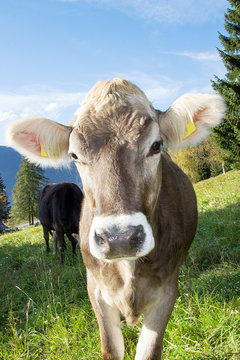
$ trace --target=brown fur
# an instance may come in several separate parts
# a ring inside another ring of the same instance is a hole
[[[172,311],[176,298],[179,267],[186,256],[196,230],[197,220],[196,200],[193,188],[186,175],[173,163],[168,155],[160,150],[162,141],[171,149],[198,144],[208,135],[210,129],[221,122],[226,108],[222,99],[217,95],[187,94],[177,99],[165,113],[155,110],[142,91],[125,79],[115,79],[111,81],[97,83],[88,94],[69,128],[43,118],[21,120],[8,127],[8,136],[14,147],[30,160],[46,166],[59,166],[72,154],[81,176],[85,195],[82,215],[80,221],[80,232],[82,255],[87,268],[88,291],[99,325],[103,360],[122,360],[124,356],[124,345],[121,330],[121,315],[125,317],[128,324],[134,325],[142,313],[144,316],[142,331],[138,342],[135,360],[147,360],[160,359],[164,331]],[[189,135],[184,136],[189,124],[195,124],[195,131]],[[47,156],[42,156],[42,148],[46,151]]]
[[[172,162],[168,156],[162,155],[163,180],[161,190],[154,213],[152,215],[150,221],[156,241],[155,249],[147,256],[138,260],[136,264],[131,286],[127,288],[123,296],[129,299],[127,302],[126,309],[121,309],[121,313],[127,318],[131,317],[130,322],[135,322],[134,319],[144,312],[152,295],[151,291],[161,286],[164,281],[176,271],[185,258],[196,231],[197,219],[196,200],[192,186],[186,175]],[[88,242],[88,234],[91,222],[91,213],[87,203],[84,203],[80,228],[81,246],[84,260],[87,268],[91,270],[97,282],[107,284],[111,289],[112,296],[127,284],[121,274],[121,268],[119,263],[106,263],[98,260],[90,254]],[[143,291],[147,286],[148,292]],[[135,299],[132,303],[130,299]],[[132,311],[132,315],[128,314]]]
[[[141,314],[145,313],[158,302],[159,290],[169,286],[172,290],[164,307],[161,326],[157,325],[157,337],[150,345],[148,359],[160,359],[163,333],[174,304],[176,296],[178,268],[186,256],[195,233],[197,220],[196,201],[192,186],[186,176],[171,160],[168,155],[163,154],[158,171],[158,193],[154,202],[148,201],[148,193],[152,191],[153,186],[145,176],[140,160],[136,156],[136,152],[148,136],[152,122],[157,122],[159,113],[155,112],[152,119],[147,111],[132,110],[130,103],[122,104],[122,98],[117,94],[114,99],[104,103],[104,97],[114,97],[111,93],[105,92],[102,100],[103,106],[98,106],[98,112],[93,105],[88,107],[86,119],[83,113],[73,131],[84,138],[85,149],[83,154],[90,167],[88,174],[93,179],[93,186],[85,186],[86,199],[84,203],[80,227],[81,247],[84,261],[88,271],[88,290],[100,327],[103,359],[121,359],[122,354],[117,354],[117,346],[113,344],[118,340],[108,335],[111,328],[110,320],[103,321],[102,314],[106,305],[99,305],[99,302],[105,304],[101,294],[96,298],[94,288],[104,289],[113,301],[119,312],[119,322],[121,313],[130,325],[134,325]],[[136,212],[144,213],[152,227],[155,240],[155,249],[145,257],[137,260],[131,269],[126,267],[126,262],[106,263],[97,259],[90,254],[88,237],[93,215],[109,215]],[[82,175],[83,185],[89,178]],[[115,101],[120,100],[120,105]]]
[[[143,159],[148,156],[143,145],[148,139],[153,123],[158,124],[162,114],[154,110],[142,92],[128,81],[118,81],[97,84],[87,97],[82,110],[76,117],[71,140],[76,143],[84,165],[79,167],[86,196],[84,202],[80,225],[81,248],[88,275],[88,292],[98,320],[102,345],[102,355],[104,360],[120,360],[123,356],[122,336],[120,330],[120,315],[124,316],[129,325],[134,325],[141,314],[145,314],[146,332],[151,328],[153,334],[145,348],[138,351],[137,359],[160,359],[163,335],[177,295],[177,279],[179,267],[185,258],[196,231],[197,219],[196,200],[193,188],[186,175],[173,163],[168,155],[163,153],[156,169],[156,178],[151,178],[144,168]],[[97,215],[105,216],[122,214],[142,212],[147,218],[151,226],[155,240],[155,247],[148,255],[131,262],[122,260],[114,263],[107,263],[94,257],[89,250],[89,233],[93,217]],[[108,304],[106,298],[113,303]]]

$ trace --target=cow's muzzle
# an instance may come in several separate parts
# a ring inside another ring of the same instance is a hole
[[[114,261],[128,258],[129,259],[133,259],[147,255],[154,247],[154,241],[151,228],[147,221],[146,217],[141,213],[135,213],[130,215],[108,216],[99,216],[94,218],[92,224],[89,238],[90,252],[96,257],[103,260]]]

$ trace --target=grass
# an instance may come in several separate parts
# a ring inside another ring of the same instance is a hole
[[[68,240],[64,267],[59,265],[59,257],[51,254],[46,254],[41,227],[33,227],[13,233],[0,235],[0,359],[8,360],[29,359],[61,360],[100,359],[100,344],[97,324],[86,292],[85,270],[81,259],[80,250],[73,259]],[[240,214],[240,194],[239,189],[240,171],[232,171],[226,174],[196,184],[195,189],[198,197],[199,223],[197,234],[187,259],[181,269],[177,302],[165,333],[163,359],[235,360],[240,359]],[[135,346],[142,322],[135,328],[123,326],[126,349],[125,360],[134,359]]]

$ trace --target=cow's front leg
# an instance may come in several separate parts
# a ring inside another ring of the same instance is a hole
[[[49,252],[50,252],[49,241],[49,232],[43,225],[43,231],[44,237],[46,244],[46,251]]]
[[[102,360],[122,360],[124,356],[124,343],[121,328],[120,313],[118,309],[106,303],[103,298],[100,289],[96,285],[96,283],[92,275],[88,271],[88,291],[90,299],[96,315],[99,327],[100,333],[101,342]]]
[[[162,347],[163,339],[164,332],[173,309],[175,302],[177,294],[177,279],[175,278],[172,282],[162,286],[161,292],[159,297],[159,301],[155,304],[144,313],[144,320],[142,329],[140,337],[138,342],[135,360],[160,360],[161,358]]]
[[[66,245],[64,237],[64,233],[61,228],[60,230],[57,230],[55,231],[56,235],[55,233],[55,238],[54,240],[59,244],[60,256],[60,261],[62,265],[64,262],[64,251],[66,247]]]
[[[67,236],[71,243],[72,247],[72,253],[75,254],[76,252],[76,245],[78,244],[78,240],[74,237],[73,237],[71,233],[67,233]]]
[[[56,255],[57,247],[57,238],[56,231],[53,231],[52,240],[53,238],[53,255]]]

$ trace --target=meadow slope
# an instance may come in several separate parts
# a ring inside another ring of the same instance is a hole
[[[81,259],[80,250],[73,259],[69,242],[67,242],[66,260],[63,266],[59,266],[59,257],[46,254],[41,226],[22,230],[14,233],[0,235],[0,359],[8,360],[29,359],[60,360],[100,359],[100,344],[97,324],[87,296],[84,266]],[[168,360],[184,359],[219,360],[240,360],[240,227],[240,171],[232,171],[223,175],[203,181],[195,185],[198,200],[199,216],[199,224],[197,234],[188,257],[181,270],[178,298],[164,337],[164,346],[163,359]],[[141,325],[141,320],[136,328],[130,328],[123,324],[126,349],[125,360],[134,359],[135,346]]]

